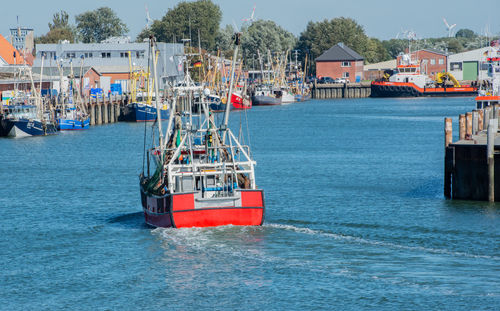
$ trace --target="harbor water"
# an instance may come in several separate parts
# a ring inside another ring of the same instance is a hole
[[[0,272],[0,310],[204,310],[500,310],[500,206],[484,202],[450,201],[443,198],[444,131],[443,117],[458,115],[475,108],[472,98],[369,99],[319,100],[276,107],[254,107],[250,112],[231,112],[232,123],[248,119],[253,156],[257,161],[257,184],[265,190],[266,207],[265,224],[261,227],[227,227],[196,229],[152,229],[143,224],[137,176],[142,168],[144,124],[122,123],[93,127],[86,131],[61,133],[55,136],[0,140]],[[454,121],[455,137],[458,132]]]

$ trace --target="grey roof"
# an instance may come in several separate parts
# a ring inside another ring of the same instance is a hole
[[[338,44],[332,47],[328,50],[323,53],[323,54],[314,60],[318,61],[353,61],[364,60],[364,58],[356,52],[351,49],[342,43],[338,43]]]

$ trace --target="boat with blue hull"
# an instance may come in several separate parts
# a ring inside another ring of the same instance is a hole
[[[125,112],[124,121],[137,122],[152,122],[157,121],[157,109],[152,105],[147,104],[143,103],[131,103],[126,106]],[[161,108],[160,111],[161,120],[168,120],[169,116],[169,112],[168,109]]]
[[[88,118],[79,120],[67,119],[60,119],[58,120],[58,124],[59,130],[63,131],[64,130],[81,130],[88,129],[90,126],[90,120],[91,119]]]
[[[57,128],[54,122],[52,122],[37,118],[37,107],[33,105],[12,105],[6,107],[2,116],[0,134],[1,136],[16,137],[43,136],[57,134]]]

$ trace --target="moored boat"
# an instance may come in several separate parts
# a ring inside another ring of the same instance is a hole
[[[496,47],[492,47],[485,53],[486,59],[486,63],[488,66],[488,79],[481,85],[477,95],[475,99],[477,109],[481,109],[490,106],[496,105],[500,103],[500,48]]]
[[[421,72],[421,62],[417,59],[412,58],[411,53],[402,55],[395,71],[388,70],[384,73],[384,77],[371,83],[371,97],[408,97],[431,96],[474,96],[477,92],[477,88],[469,85],[461,85],[451,74],[446,72],[436,74],[436,79],[434,80]],[[447,82],[453,82],[452,86]]]

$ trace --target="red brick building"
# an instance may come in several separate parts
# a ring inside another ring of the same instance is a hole
[[[421,65],[421,72],[428,75],[432,78],[434,78],[435,74],[441,72],[447,72],[447,58],[446,54],[441,52],[424,49],[412,52],[411,55],[412,60],[417,59]],[[400,64],[401,56],[398,56],[397,60],[397,64]]]
[[[334,79],[339,78],[346,78],[350,82],[359,82],[362,78],[363,74],[364,58],[360,55],[342,43],[339,43],[323,53],[322,55],[315,59],[316,63],[316,75],[318,78],[323,77],[330,77]]]

